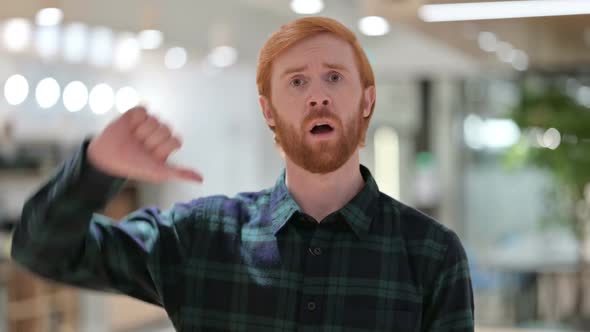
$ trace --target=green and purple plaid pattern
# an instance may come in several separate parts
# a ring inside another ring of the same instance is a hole
[[[71,285],[98,290],[122,293],[164,307],[177,331],[474,331],[473,297],[466,255],[455,233],[423,214],[381,193],[367,168],[360,166],[366,185],[347,205],[318,223],[302,212],[286,188],[283,170],[274,187],[257,192],[239,194],[234,197],[212,196],[176,204],[165,212],[155,208],[141,208],[116,223],[99,213],[125,183],[125,179],[111,177],[93,168],[85,159],[87,140],[79,150],[23,207],[21,222],[14,232],[12,254],[14,260],[38,275]]]

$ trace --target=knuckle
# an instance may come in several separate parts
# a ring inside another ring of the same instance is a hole
[[[163,137],[167,138],[171,137],[171,130],[165,125],[163,125],[160,129],[160,133]]]

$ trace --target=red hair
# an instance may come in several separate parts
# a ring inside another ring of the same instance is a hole
[[[331,33],[346,41],[351,45],[356,56],[356,60],[363,89],[375,85],[375,81],[373,71],[366,55],[359,43],[354,33],[342,24],[333,19],[324,17],[305,17],[293,21],[283,26],[276,32],[271,35],[262,48],[259,56],[258,63],[256,81],[259,95],[264,96],[270,99],[271,89],[270,84],[271,72],[273,61],[279,54],[298,42],[317,34],[322,33]],[[372,115],[375,103],[371,107],[371,114],[368,118]]]

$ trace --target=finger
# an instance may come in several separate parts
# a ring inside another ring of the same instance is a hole
[[[137,106],[132,108],[125,112],[122,116],[132,129],[136,129],[137,126],[147,119],[148,115],[146,108],[142,106]]]
[[[159,145],[166,141],[167,140],[171,137],[171,131],[167,125],[161,124],[159,128],[148,137],[146,139],[144,144],[148,150],[152,151],[153,150]]]
[[[167,140],[155,148],[153,152],[154,157],[159,161],[163,161],[167,160],[170,154],[175,150],[180,148],[182,144],[181,143],[180,139],[176,137],[172,137]]]
[[[202,183],[203,179],[202,175],[198,172],[190,169],[172,165],[167,165],[167,171],[170,178],[174,178],[182,180],[194,181],[195,182]]]
[[[158,129],[159,125],[160,125],[156,118],[152,116],[148,116],[148,118],[139,125],[135,131],[135,136],[141,141],[143,141]]]

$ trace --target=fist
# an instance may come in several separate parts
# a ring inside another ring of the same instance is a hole
[[[167,162],[168,158],[172,152],[178,149],[182,146],[181,140],[173,134],[169,127],[161,122],[155,117],[149,114],[144,107],[139,106],[131,109],[113,121],[96,137],[91,141],[87,150],[87,160],[97,169],[112,176],[157,183],[174,179],[202,182],[203,178],[197,171],[188,168],[172,165]]]

